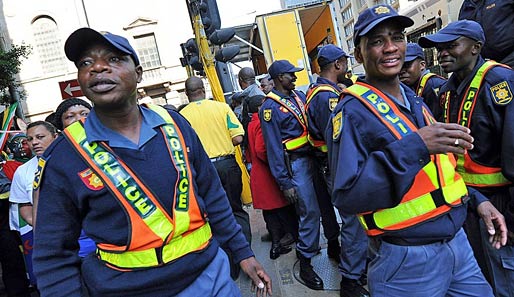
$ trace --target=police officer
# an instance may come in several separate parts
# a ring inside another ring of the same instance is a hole
[[[511,32],[514,32],[514,3],[510,0],[464,0],[459,13],[459,20],[473,20],[477,22],[482,26],[487,42],[483,45],[481,53],[483,58],[490,59],[509,65],[510,67],[514,67],[514,39]]]
[[[299,217],[299,237],[297,243],[297,254],[300,260],[300,277],[310,289],[323,290],[323,281],[312,268],[311,260],[319,251],[320,225],[320,213],[313,184],[313,166],[311,157],[309,153],[311,149],[307,137],[306,117],[304,109],[305,95],[295,90],[296,72],[304,69],[296,67],[286,60],[277,60],[270,65],[268,72],[274,82],[275,87],[267,96],[259,112],[263,136],[267,151],[268,161],[272,175],[276,180],[286,199],[292,203],[296,203],[297,213]]]
[[[473,149],[473,141],[468,128],[455,124],[436,123],[425,104],[411,90],[400,83],[398,75],[402,67],[406,45],[404,30],[415,23],[410,18],[398,15],[390,5],[378,5],[364,10],[359,16],[354,28],[355,59],[366,69],[366,77],[343,91],[340,101],[334,110],[327,129],[327,142],[331,168],[334,180],[333,202],[337,206],[357,215],[372,242],[375,257],[368,266],[368,285],[372,296],[443,296],[447,295],[492,296],[492,290],[479,269],[462,227],[467,212],[468,190],[461,177],[455,172],[453,154]],[[504,218],[482,195],[473,195],[471,203],[485,219],[491,235],[491,243],[497,248],[505,244],[507,238]]]
[[[426,63],[423,49],[416,43],[407,43],[405,60],[400,75],[400,81],[409,86],[415,92],[417,96],[422,97],[425,103],[430,109],[435,118],[440,122],[442,119],[442,107],[439,98],[439,88],[447,81],[442,77],[431,72],[426,67]]]
[[[330,114],[338,102],[341,89],[337,84],[346,79],[348,56],[340,47],[330,44],[324,46],[319,50],[317,61],[320,68],[320,73],[315,84],[311,85],[307,93],[306,111],[308,122],[309,141],[316,150],[315,155],[315,162],[317,169],[314,174],[319,178],[315,178],[315,187],[320,208],[325,235],[328,240],[328,247],[327,252],[328,256],[337,260],[342,277],[340,292],[340,296],[369,296],[369,292],[364,289],[359,281],[364,274],[366,266],[368,240],[355,215],[344,214],[344,209],[338,209],[342,220],[341,235],[341,248],[338,242],[339,226],[335,217],[330,194],[332,190],[330,171],[328,167],[327,152],[324,133],[326,129]]]
[[[470,129],[475,148],[463,155],[457,155],[457,170],[468,186],[474,187],[488,198],[507,218],[511,218],[514,207],[514,198],[508,193],[514,179],[514,102],[512,102],[514,85],[514,71],[508,67],[492,61],[485,61],[480,54],[485,41],[484,33],[480,25],[473,21],[464,20],[451,23],[436,34],[423,37],[418,42],[424,47],[436,47],[438,54],[438,60],[445,73],[454,73],[441,89],[441,94],[445,94],[444,117],[446,122],[457,123]],[[487,242],[487,230],[481,224],[483,244],[491,272],[496,296],[514,296],[514,248],[511,242],[499,250],[492,249]],[[468,228],[468,232],[475,234],[480,230]],[[514,225],[510,219],[509,230],[514,230]],[[481,250],[475,254],[482,254]]]
[[[78,67],[78,79],[85,96],[95,104],[87,119],[75,122],[64,129],[63,134],[45,151],[35,183],[40,185],[37,229],[35,227],[34,268],[42,296],[81,296],[81,282],[88,288],[91,296],[241,296],[237,286],[230,278],[228,258],[219,245],[226,244],[243,270],[259,289],[257,295],[271,294],[270,279],[256,260],[231,212],[227,197],[216,174],[216,170],[203,149],[198,137],[184,118],[175,112],[154,105],[142,106],[137,105],[137,83],[141,81],[143,71],[136,53],[126,38],[106,32],[101,33],[89,28],[81,28],[72,33],[65,43],[65,54]],[[78,238],[82,227],[97,246],[97,252],[82,259],[78,257]]]

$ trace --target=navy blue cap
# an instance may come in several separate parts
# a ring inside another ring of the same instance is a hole
[[[89,28],[80,28],[71,34],[65,42],[65,53],[68,59],[76,63],[80,58],[80,56],[87,46],[91,45],[99,41],[106,42],[122,52],[131,56],[136,66],[140,64],[136,51],[132,47],[126,38],[107,32],[99,32]]]
[[[354,27],[354,45],[357,45],[361,37],[365,35],[380,23],[386,20],[393,19],[399,24],[406,28],[412,26],[415,22],[410,18],[405,16],[399,15],[390,5],[380,4],[366,9],[360,13],[357,21]]]
[[[435,47],[438,43],[444,43],[453,41],[461,37],[466,37],[480,42],[485,43],[485,37],[484,32],[480,24],[474,21],[468,20],[460,20],[449,24],[445,27],[434,34],[425,36],[420,38],[418,42],[422,47],[427,48]]]
[[[277,60],[272,63],[268,69],[268,73],[271,77],[273,79],[277,77],[281,74],[288,73],[292,73],[297,72],[303,70],[303,68],[296,67],[288,61],[286,60]]]
[[[405,62],[409,62],[414,60],[418,58],[420,58],[424,61],[425,57],[423,49],[416,43],[408,43],[406,49],[406,51]]]
[[[351,57],[351,56],[345,53],[341,48],[336,46],[332,44],[330,44],[323,46],[318,52],[318,65],[321,67],[326,65],[332,62],[337,60],[342,57],[346,57],[347,58]]]

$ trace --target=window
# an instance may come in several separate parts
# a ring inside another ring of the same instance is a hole
[[[352,22],[345,26],[344,27],[345,36],[348,37],[353,35],[354,31],[354,23],[352,20]]]
[[[353,16],[351,7],[349,7],[343,11],[341,15],[342,15],[342,17],[343,23],[347,21],[353,17],[351,16]]]
[[[33,21],[32,26],[36,51],[38,53],[42,69],[45,74],[59,72],[65,72],[67,68],[66,60],[63,53],[63,47],[60,39],[57,25],[53,19],[47,16],[42,16]]]
[[[340,6],[342,8],[351,0],[339,0]]]
[[[358,1],[359,9],[367,5],[367,4],[366,0],[360,0]]]
[[[351,39],[347,39],[346,41],[348,49],[349,52],[353,52],[354,48],[354,45],[353,38],[349,38]]]
[[[152,68],[161,66],[160,56],[159,55],[157,46],[154,34],[152,33],[150,34],[134,37],[135,41],[135,45],[141,65],[145,69]]]

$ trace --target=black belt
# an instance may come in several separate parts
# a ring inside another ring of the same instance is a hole
[[[233,159],[236,157],[233,155],[224,155],[226,156],[222,156],[211,158],[210,159],[212,163],[224,160]]]
[[[443,244],[448,242],[452,240],[454,236],[450,238],[442,239],[429,239],[425,240],[421,239],[418,239],[414,242],[410,242],[405,240],[405,239],[397,237],[384,236],[379,239],[390,244],[402,246],[417,246],[433,244],[438,243]]]

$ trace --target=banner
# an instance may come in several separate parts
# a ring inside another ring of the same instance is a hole
[[[11,128],[13,121],[16,109],[18,105],[18,102],[14,102],[6,108],[3,112],[2,124],[1,128],[0,137],[0,150],[3,150],[6,143],[9,137],[8,133],[5,131],[7,131]]]

